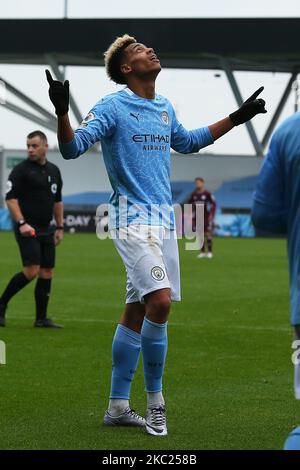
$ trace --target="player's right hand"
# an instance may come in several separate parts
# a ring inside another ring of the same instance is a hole
[[[19,229],[21,235],[25,237],[35,236],[35,229],[31,226],[28,224],[23,224],[25,225],[21,225]]]
[[[58,116],[62,116],[68,113],[69,109],[69,81],[67,80],[63,83],[57,80],[54,80],[49,70],[45,70],[46,75],[49,86],[49,97],[55,108],[55,112]]]

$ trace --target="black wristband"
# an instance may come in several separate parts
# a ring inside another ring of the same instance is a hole
[[[20,228],[22,226],[26,224],[26,221],[23,219],[22,219],[17,222],[17,226]]]
[[[64,227],[62,226],[56,226],[56,230],[64,230]]]

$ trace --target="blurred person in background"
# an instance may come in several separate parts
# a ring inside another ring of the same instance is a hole
[[[43,132],[38,130],[30,133],[27,137],[27,146],[28,158],[14,167],[7,180],[6,202],[13,220],[15,236],[20,252],[23,269],[12,277],[0,298],[0,326],[4,327],[6,323],[6,313],[8,304],[12,297],[37,277],[34,294],[35,298],[36,313],[35,328],[62,328],[47,317],[47,310],[55,264],[55,247],[62,241],[64,230],[63,223],[62,180],[59,168],[47,160],[48,145],[46,136]],[[56,226],[54,230],[50,223],[54,215]]]
[[[209,191],[205,189],[205,180],[201,177],[195,177],[195,189],[191,195],[188,203],[193,205],[192,206],[193,221],[192,225],[194,231],[196,226],[196,211],[195,206],[198,204],[202,204],[204,207],[204,241],[197,258],[207,258],[211,259],[213,256],[213,236],[214,220],[216,209],[216,202],[214,197]],[[206,244],[207,246],[207,253],[206,250]]]

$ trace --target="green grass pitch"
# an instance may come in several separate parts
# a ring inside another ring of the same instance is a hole
[[[115,327],[123,308],[125,284],[124,268],[111,240],[99,241],[95,235],[76,234],[67,236],[57,252],[57,268],[48,315],[66,326],[60,331],[36,330],[32,328],[34,316],[33,285],[29,286],[12,300],[8,309],[7,328],[0,329],[0,338],[7,344],[7,364],[0,367],[0,449],[275,449],[280,449],[289,431],[299,423],[299,406],[293,397],[293,370],[291,360],[291,333],[289,325],[288,280],[285,241],[281,240],[253,239],[216,239],[214,260],[197,260],[195,251],[184,251],[184,241],[180,241],[182,285],[182,302],[173,305],[169,323],[169,346],[164,383],[164,389],[167,406],[169,435],[164,438],[147,436],[142,429],[104,428],[102,424],[103,414],[107,406],[111,371],[111,343]],[[10,276],[20,269],[19,257],[12,233],[0,233],[1,262],[0,267],[0,291],[4,288]],[[140,362],[132,390],[132,407],[143,415],[146,403]]]

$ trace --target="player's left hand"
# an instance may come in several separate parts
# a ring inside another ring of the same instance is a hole
[[[238,110],[230,114],[229,116],[231,120],[235,126],[246,122],[253,118],[256,115],[260,113],[267,113],[267,110],[265,108],[265,101],[262,99],[257,99],[257,96],[263,91],[264,87],[262,86],[246,100]]]
[[[63,241],[63,237],[64,233],[63,230],[56,230],[54,234],[54,240],[55,246],[56,246],[61,243],[62,239]]]

